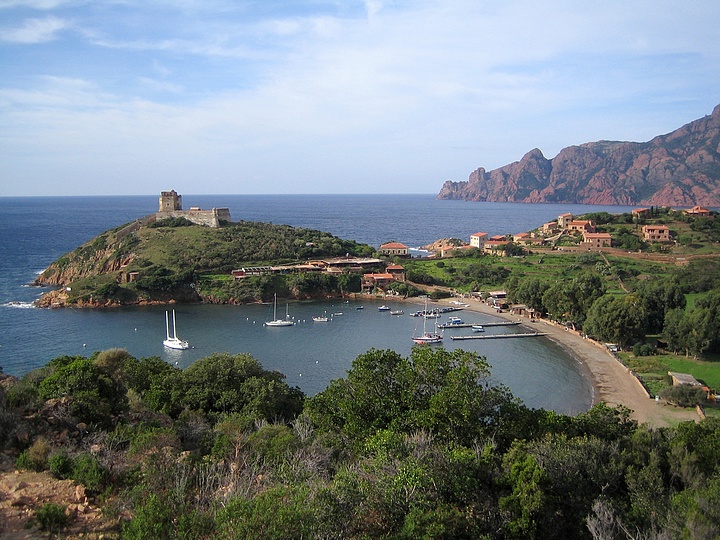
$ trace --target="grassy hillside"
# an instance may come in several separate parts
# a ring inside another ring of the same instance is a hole
[[[373,254],[373,247],[348,240],[344,240],[320,231],[265,223],[239,222],[217,229],[195,225],[183,219],[169,219],[145,225],[131,223],[106,232],[62,257],[48,267],[38,278],[37,283],[64,286],[64,291],[52,294],[52,301],[60,303],[130,303],[174,300],[183,301],[196,301],[200,300],[197,285],[208,282],[208,276],[220,276],[219,280],[212,277],[215,289],[227,281],[231,270],[244,266],[257,266],[305,261],[309,259],[349,255],[366,256]]]

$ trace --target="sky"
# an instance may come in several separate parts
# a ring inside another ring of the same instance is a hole
[[[0,196],[75,195],[148,195],[171,189],[183,194],[267,194],[437,193],[446,180],[465,181],[478,166],[491,170],[515,161],[536,147],[551,159],[564,147],[602,139],[644,142],[711,113],[720,102],[720,3],[716,0],[436,0],[253,0],[0,0]]]

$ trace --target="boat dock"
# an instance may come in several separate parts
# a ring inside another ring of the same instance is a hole
[[[548,334],[541,332],[533,332],[531,333],[524,333],[502,334],[484,334],[478,335],[478,334],[458,336],[450,336],[450,340],[459,340],[482,339],[491,339],[514,338],[533,337],[540,336],[544,336]]]

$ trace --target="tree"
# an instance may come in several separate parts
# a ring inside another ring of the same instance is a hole
[[[381,429],[388,429],[406,434],[425,429],[443,440],[456,440],[462,444],[469,444],[483,433],[497,430],[502,423],[502,408],[513,401],[505,387],[493,387],[488,383],[489,367],[486,360],[474,353],[459,350],[451,351],[426,347],[414,347],[408,359],[393,351],[372,350],[356,358],[346,378],[332,381],[327,389],[309,400],[307,407],[314,422],[323,430],[340,433],[358,444]]]
[[[675,280],[648,280],[641,285],[636,292],[640,296],[647,319],[647,333],[654,334],[662,332],[665,319],[667,312],[673,309],[681,309],[685,307],[685,298],[681,288]]]
[[[569,282],[557,281],[543,293],[542,301],[548,312],[554,319],[564,322],[570,322],[583,327],[588,311],[595,301],[604,294],[605,288],[600,277],[596,274],[584,274],[573,279]]]
[[[303,393],[297,388],[291,388],[284,381],[284,374],[264,370],[259,362],[248,354],[230,355],[226,353],[217,353],[194,363],[184,371],[182,376],[185,389],[182,404],[190,409],[204,412],[212,417],[237,412],[257,418],[290,421],[302,411]]]
[[[112,423],[112,416],[118,414],[127,408],[127,398],[123,387],[106,374],[89,359],[81,358],[62,366],[40,383],[39,390],[40,397],[44,399],[61,398],[69,399],[70,413],[80,421],[88,423],[95,423],[108,426]]]
[[[584,327],[586,333],[604,341],[619,344],[624,347],[631,345],[644,338],[646,330],[646,316],[644,308],[639,298],[635,294],[619,295],[607,295],[600,298],[594,303],[588,312]]]

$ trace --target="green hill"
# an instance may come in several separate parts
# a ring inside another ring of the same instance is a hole
[[[232,283],[231,272],[234,268],[304,262],[311,259],[345,256],[370,256],[374,250],[371,246],[341,239],[321,231],[267,223],[237,222],[218,228],[201,227],[181,218],[156,221],[149,218],[144,221],[136,221],[105,232],[55,261],[36,279],[37,284],[63,287],[44,296],[40,302],[42,306],[75,305],[109,305],[180,301],[219,301],[238,300],[237,293],[241,291],[242,301],[263,300],[271,278],[249,280],[252,287],[239,287]],[[324,283],[324,289],[338,284]]]

